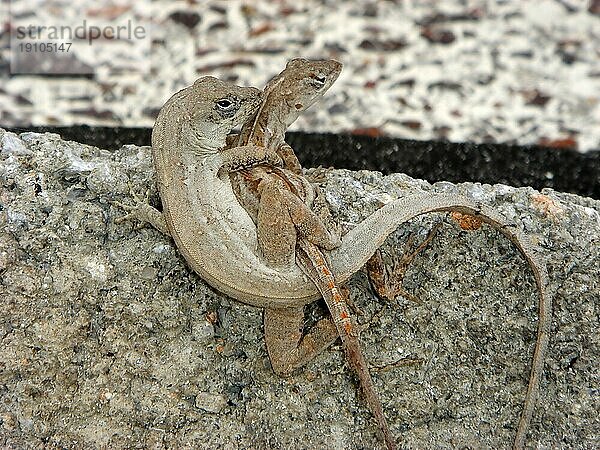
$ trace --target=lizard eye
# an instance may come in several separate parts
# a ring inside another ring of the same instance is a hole
[[[240,102],[238,98],[234,97],[226,97],[215,101],[215,109],[222,117],[226,118],[230,118],[234,116],[240,108]]]
[[[326,81],[326,77],[323,75],[314,75],[310,78],[312,78],[312,82],[314,86],[318,89],[322,88],[324,85]]]
[[[235,104],[229,99],[225,98],[225,99],[218,100],[216,103],[219,108],[225,110],[226,110],[232,107]]]

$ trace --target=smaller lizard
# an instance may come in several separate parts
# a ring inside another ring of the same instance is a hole
[[[315,326],[324,342],[331,343],[340,335],[349,364],[358,376],[367,404],[378,422],[388,449],[396,447],[360,346],[358,327],[347,306],[347,295],[339,287],[323,249],[330,250],[340,245],[328,231],[327,226],[311,209],[316,196],[315,189],[301,174],[301,169],[293,150],[284,140],[286,128],[295,121],[300,113],[316,102],[336,80],[342,68],[341,64],[334,60],[316,61],[293,59],[281,73],[268,82],[264,90],[264,100],[254,119],[247,122],[242,129],[237,144],[261,146],[277,151],[289,170],[259,166],[244,170],[242,177],[231,174],[232,184],[237,193],[250,191],[249,195],[238,195],[240,202],[251,215],[257,224],[258,243],[267,264],[288,266],[296,263],[315,284],[325,300],[333,319],[334,328],[330,318],[323,319]],[[285,375],[314,357],[323,348],[312,346],[315,342],[289,330],[299,329],[300,322],[290,326],[289,321],[303,319],[303,307],[272,312],[268,307],[265,312],[265,339],[275,372]],[[249,201],[254,193],[255,201]]]
[[[316,185],[311,184],[302,174],[302,168],[293,150],[285,141],[285,131],[298,117],[301,112],[309,108],[330,88],[341,72],[342,65],[334,60],[311,61],[301,58],[290,60],[283,71],[268,82],[264,89],[264,100],[254,118],[245,123],[239,135],[228,139],[229,146],[252,145],[275,151],[283,160],[285,169],[263,165],[230,174],[232,185],[240,202],[256,223],[259,247],[265,260],[272,266],[290,266],[294,264],[296,234],[298,233],[324,249],[330,250],[340,245],[339,231],[330,214],[327,204]]]

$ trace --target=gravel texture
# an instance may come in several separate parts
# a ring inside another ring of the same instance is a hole
[[[93,77],[20,75],[11,77],[7,75],[10,58],[8,23],[0,33],[0,121],[3,126],[96,124],[151,127],[160,107],[173,93],[208,73],[241,84],[261,87],[293,57],[336,58],[346,67],[322,104],[306,112],[291,129],[393,136],[425,140],[444,139],[459,142],[496,142],[545,145],[559,148],[600,149],[600,71],[597,60],[600,49],[600,2],[596,0],[443,0],[376,1],[288,0],[173,1],[165,0],[100,5],[94,0],[52,2],[52,7],[39,8],[34,1],[14,0],[0,4],[8,18],[8,2],[13,21],[42,26],[57,22],[75,28],[86,18],[111,24],[128,15],[149,33],[146,53],[132,54],[125,42],[96,42],[65,67],[93,67]],[[32,53],[26,55],[31,66],[47,55]]]
[[[149,227],[136,228],[132,223],[115,224],[113,220],[124,213],[110,202],[130,200],[128,182],[138,194],[150,188],[150,201],[157,204],[149,147],[125,146],[114,152],[63,140],[56,134],[24,133],[20,135],[0,131],[0,448],[335,448],[375,448],[380,445],[374,421],[357,392],[357,383],[347,368],[338,344],[287,379],[278,378],[271,370],[262,338],[261,311],[241,304],[214,291],[187,267],[171,240]],[[511,444],[525,391],[536,328],[536,292],[533,277],[517,250],[497,232],[485,226],[475,231],[462,231],[449,216],[437,214],[401,226],[384,247],[386,259],[401,255],[409,233],[421,240],[436,222],[443,223],[437,236],[408,269],[404,286],[421,300],[385,302],[375,297],[362,272],[348,282],[352,299],[361,313],[358,321],[369,324],[361,339],[393,433],[405,448],[507,448]],[[541,393],[527,441],[532,448],[593,448],[600,440],[599,402],[600,218],[600,201],[554,191],[471,183],[434,185],[399,174],[387,176],[368,171],[314,170],[310,173],[319,178],[335,215],[348,230],[385,202],[419,191],[460,192],[492,206],[533,237],[547,260],[555,305],[551,339]]]

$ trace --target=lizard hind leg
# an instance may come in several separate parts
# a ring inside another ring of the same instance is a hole
[[[318,211],[321,216],[316,213],[305,204],[295,195],[291,192],[286,190],[283,194],[285,196],[289,209],[290,216],[294,224],[299,235],[303,238],[315,245],[326,250],[333,250],[341,245],[340,235],[335,232],[335,227],[332,233],[328,227],[332,222],[326,222],[322,219],[323,213]]]
[[[162,212],[161,212],[149,204],[150,191],[148,190],[143,198],[136,194],[131,185],[129,187],[134,203],[133,205],[124,203],[117,201],[111,201],[112,204],[123,209],[129,213],[114,220],[115,223],[121,223],[130,220],[137,220],[142,223],[148,223],[161,232],[169,236],[170,236],[166,221]]]
[[[302,306],[297,308],[273,309],[264,309],[264,329],[266,346],[273,369],[279,376],[286,376],[312,359],[332,344],[339,336],[336,328],[330,317],[319,320],[307,333],[303,335],[304,311]]]
[[[426,237],[414,250],[410,250],[413,240],[413,235],[411,234],[406,243],[403,255],[398,259],[393,259],[393,266],[390,271],[385,267],[380,249],[368,260],[365,266],[369,280],[378,297],[394,302],[398,295],[415,302],[419,302],[418,298],[404,289],[403,285],[403,281],[406,271],[417,255],[425,249],[433,239],[441,226],[441,223],[437,223],[431,230]]]
[[[339,246],[340,242],[339,236],[329,231],[325,223],[305,204],[276,177],[266,177],[259,184],[260,201],[258,211],[257,230],[259,246],[263,256],[270,265],[279,266],[294,264],[295,247],[299,236],[324,249],[330,250]]]
[[[268,178],[260,182],[259,186],[260,198],[258,210],[257,227],[258,242],[262,255],[268,264],[272,266],[286,266],[293,265],[296,243],[296,230],[283,194],[284,190],[280,189],[277,182]]]

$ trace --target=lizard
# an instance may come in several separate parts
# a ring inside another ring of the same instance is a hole
[[[275,167],[280,160],[266,149],[248,148],[225,150],[226,134],[239,124],[241,116],[235,115],[236,120],[225,120],[223,112],[215,118],[215,108],[230,108],[229,102],[239,105],[241,100],[221,85],[214,79],[205,77],[206,83],[197,83],[172,96],[161,109],[152,132],[152,151],[163,212],[140,200],[133,206],[118,204],[131,212],[122,218],[135,218],[149,222],[157,229],[171,236],[190,267],[214,288],[241,302],[266,309],[264,313],[276,316],[278,311],[303,306],[319,298],[322,294],[296,264],[282,269],[268,265],[257,255],[258,243],[256,227],[251,217],[239,203],[226,172],[270,160]],[[539,317],[536,344],[527,392],[514,443],[514,448],[522,448],[537,396],[548,342],[551,316],[551,297],[546,291],[548,280],[545,262],[539,258],[535,247],[524,233],[506,225],[503,217],[484,205],[460,195],[423,193],[411,195],[386,204],[344,235],[339,246],[329,252],[328,259],[337,282],[342,283],[361,268],[399,225],[420,215],[432,212],[458,211],[478,217],[502,233],[516,245],[531,267],[539,293]],[[316,327],[302,339],[309,346],[318,346],[323,331]],[[284,314],[280,316],[282,328],[289,320],[292,332],[296,320]],[[260,103],[256,89],[255,108]],[[215,84],[218,89],[216,94],[209,86]],[[194,117],[203,119],[192,123]]]
[[[283,71],[268,82],[264,89],[264,99],[254,118],[245,123],[240,134],[228,137],[228,147],[250,145],[269,148],[283,159],[284,169],[262,165],[230,174],[230,178],[238,199],[257,224],[258,241],[262,255],[269,264],[287,266],[294,264],[295,238],[297,233],[323,248],[330,250],[339,246],[339,236],[331,218],[328,208],[317,187],[312,185],[302,174],[302,168],[293,150],[285,141],[285,130],[297,119],[301,112],[313,105],[333,84],[341,72],[342,65],[334,60],[309,60],[298,58],[289,61]]]
[[[324,318],[315,325],[321,345],[313,346],[314,340],[307,340],[301,333],[289,332],[293,330],[301,330],[304,316],[303,307],[266,310],[264,316],[265,343],[275,372],[284,376],[305,363],[340,336],[349,364],[358,376],[367,403],[378,423],[388,448],[392,449],[396,447],[360,346],[358,328],[349,311],[345,292],[338,285],[322,250],[331,250],[340,245],[327,226],[311,208],[316,197],[315,188],[300,174],[301,168],[293,150],[285,141],[285,131],[298,117],[301,112],[307,109],[324,95],[340,74],[343,65],[334,60],[309,60],[298,58],[288,62],[284,70],[267,83],[262,104],[255,117],[244,125],[237,141],[237,146],[250,145],[267,147],[278,152],[282,158],[287,170],[257,166],[231,175],[232,184],[242,205],[250,212],[257,225],[257,236],[262,255],[267,264],[285,266],[297,264],[315,284],[324,298],[333,319]],[[247,200],[256,194],[256,202]],[[248,190],[252,192],[243,195]]]

